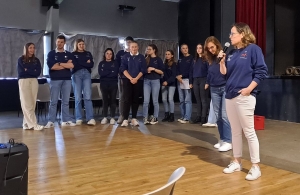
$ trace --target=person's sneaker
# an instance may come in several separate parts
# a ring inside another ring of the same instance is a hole
[[[54,127],[54,123],[49,121],[46,125],[46,126],[43,127],[46,129],[53,128]]]
[[[128,120],[123,120],[122,125],[121,123],[121,127],[127,127],[128,125]]]
[[[222,146],[223,142],[222,139],[221,141],[220,139],[218,143],[214,145],[214,148],[218,149]]]
[[[154,116],[150,122],[151,125],[157,124],[158,122],[157,118],[155,117]]]
[[[148,121],[150,122],[154,117],[155,116],[151,115],[148,117]]]
[[[113,125],[114,125],[116,121],[114,120],[116,119],[112,118],[110,120],[110,124]]]
[[[180,122],[185,119],[182,117],[176,120],[179,122]]]
[[[232,149],[232,144],[227,142],[223,142],[222,144],[218,149],[218,151],[223,152],[224,152],[228,151]]]
[[[261,175],[261,172],[259,166],[257,166],[253,165],[249,171],[245,179],[251,181],[258,179]]]
[[[150,123],[147,117],[144,117],[143,120],[144,125],[146,125]]]
[[[124,118],[122,115],[120,115],[117,121],[118,124],[121,124],[123,122]]]
[[[241,171],[242,169],[242,164],[237,163],[239,162],[232,161],[223,171],[223,173],[228,174],[238,171]]]
[[[103,125],[108,123],[108,119],[105,117],[101,120],[101,124],[103,124]]]
[[[39,131],[44,129],[44,126],[36,124],[38,125],[34,126],[33,130]]]
[[[29,128],[27,124],[23,124],[25,125],[22,125],[23,130],[29,130]]]
[[[94,119],[90,119],[87,123],[88,125],[95,126],[96,125],[96,121]]]
[[[68,121],[66,122],[62,122],[61,126],[65,126],[63,127],[70,126],[76,126],[76,123],[73,123],[72,121]]]
[[[137,119],[133,118],[131,121],[131,125],[135,126],[139,126],[139,123]]]
[[[189,122],[189,120],[188,120],[184,118],[184,119],[179,122],[182,124],[190,123]]]
[[[84,121],[80,120],[76,120],[76,125],[82,125],[82,122]]]
[[[206,123],[201,126],[205,127],[217,127],[217,124]]]

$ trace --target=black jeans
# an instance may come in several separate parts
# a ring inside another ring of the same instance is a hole
[[[137,80],[139,81],[135,84],[132,84],[129,79],[123,79],[123,94],[124,103],[123,112],[124,120],[128,120],[129,115],[130,111],[130,106],[131,108],[132,114],[132,118],[136,118],[139,105],[139,97],[141,97],[141,92],[143,89],[143,80]]]
[[[112,118],[115,117],[116,107],[116,97],[118,89],[118,83],[116,82],[101,82],[100,87],[100,89],[102,94],[103,106],[103,116],[106,117],[108,116],[108,105],[110,105],[110,114]]]
[[[193,85],[193,89],[197,104],[197,116],[202,117],[206,117],[208,112],[210,102],[209,99],[209,89],[206,89],[205,91],[206,77],[201,78],[199,77],[195,78],[194,77]]]

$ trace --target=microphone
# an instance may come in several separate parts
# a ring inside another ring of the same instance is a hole
[[[227,53],[226,52],[230,46],[230,44],[231,43],[227,42],[224,44],[223,53]],[[217,59],[217,63],[221,63],[219,62],[221,61],[223,57],[220,57]]]

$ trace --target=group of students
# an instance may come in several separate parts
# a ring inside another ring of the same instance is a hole
[[[267,69],[261,49],[255,43],[256,39],[248,25],[244,23],[237,23],[232,26],[229,37],[234,48],[226,55],[222,50],[221,44],[216,37],[211,36],[206,39],[204,45],[198,43],[195,57],[189,54],[188,45],[183,44],[179,47],[183,56],[176,64],[174,57],[174,51],[166,50],[164,63],[157,55],[158,50],[156,45],[150,44],[147,48],[146,57],[138,52],[139,48],[137,43],[131,36],[125,39],[125,49],[118,52],[115,59],[114,51],[110,48],[105,49],[103,60],[99,63],[98,70],[100,77],[100,88],[103,99],[103,117],[101,124],[108,124],[108,107],[110,107],[110,124],[115,124],[116,100],[117,91],[119,90],[119,105],[120,115],[117,122],[124,127],[128,126],[130,109],[132,115],[131,124],[138,127],[137,113],[139,105],[139,99],[143,93],[143,124],[156,124],[158,120],[159,106],[158,100],[160,88],[165,110],[165,116],[162,121],[174,122],[174,93],[177,85],[180,102],[181,117],[177,120],[183,124],[188,122],[205,124],[211,95],[211,105],[217,120],[217,124],[221,140],[213,146],[220,151],[227,151],[233,149],[234,160],[222,172],[231,173],[242,170],[241,158],[242,154],[242,130],[247,138],[251,158],[252,166],[246,177],[247,180],[254,180],[262,175],[258,165],[260,161],[259,154],[259,143],[254,128],[254,112],[256,101],[255,97],[257,93],[256,87],[267,75]],[[40,61],[34,55],[34,43],[27,43],[24,48],[24,54],[18,59],[19,84],[21,104],[24,115],[23,129],[29,129],[40,130],[53,127],[55,121],[58,97],[62,102],[61,108],[62,126],[73,126],[82,124],[82,95],[84,102],[87,124],[92,125],[96,124],[93,114],[93,108],[91,100],[91,69],[94,65],[92,54],[85,50],[84,40],[79,39],[75,42],[73,54],[64,50],[65,36],[59,35],[56,41],[56,49],[48,53],[47,63],[49,67],[50,83],[50,99],[48,122],[45,127],[37,124],[34,112],[38,86],[37,79],[41,71]],[[76,123],[73,123],[72,118],[69,114],[69,98],[71,90],[73,84],[75,99],[75,111]],[[191,90],[192,88],[197,102],[197,117],[191,121],[192,105]],[[152,101],[154,107],[153,118],[149,114],[149,105]]]

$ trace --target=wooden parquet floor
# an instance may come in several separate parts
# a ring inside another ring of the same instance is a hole
[[[243,171],[227,175],[222,173],[223,168],[230,162],[230,157],[218,152],[196,146],[192,146],[143,133],[137,128],[124,128],[108,125],[98,125],[91,127],[86,125],[60,128],[56,124],[55,129],[40,131],[25,131],[18,129],[0,131],[0,143],[5,143],[11,138],[24,143],[29,147],[29,195],[139,195],[156,189],[165,184],[173,171],[180,166],[186,167],[186,172],[176,185],[174,195],[253,194],[257,195],[276,194],[300,194],[300,175],[261,164],[262,177],[255,181],[246,181],[245,177],[251,165],[249,161],[243,161]]]

